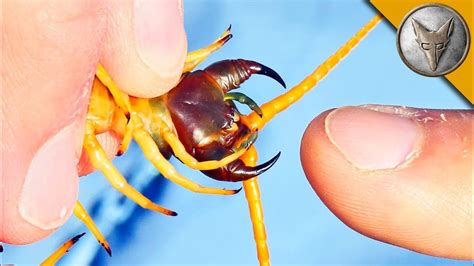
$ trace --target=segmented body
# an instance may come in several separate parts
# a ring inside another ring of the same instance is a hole
[[[125,134],[129,118],[117,104],[109,90],[96,78],[93,84],[87,117],[86,120],[93,124],[97,134],[103,133],[109,131],[113,131],[119,138],[123,138]],[[165,103],[166,95],[154,98],[146,99],[130,98],[135,103],[133,112],[141,119],[144,128],[153,138],[161,151],[168,159],[171,155],[171,151],[160,133],[161,131],[162,121],[175,132],[176,132],[169,113]]]

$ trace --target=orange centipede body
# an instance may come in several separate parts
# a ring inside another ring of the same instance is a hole
[[[376,25],[381,20],[381,16],[377,15],[360,29],[358,33],[301,82],[278,97],[260,106],[255,103],[249,96],[232,90],[238,89],[241,84],[255,74],[268,76],[285,87],[283,79],[272,69],[255,61],[240,59],[219,61],[202,70],[192,71],[195,67],[211,54],[224,45],[232,36],[229,28],[214,42],[205,48],[189,53],[186,60],[183,74],[178,85],[166,94],[156,98],[148,99],[136,98],[121,92],[103,67],[99,65],[93,85],[86,125],[84,148],[94,168],[102,172],[113,187],[142,207],[174,217],[177,213],[154,203],[130,185],[107,157],[95,135],[111,130],[122,140],[117,155],[125,153],[132,139],[136,141],[143,151],[147,159],[152,162],[162,175],[177,184],[197,193],[224,195],[232,195],[238,193],[240,189],[229,190],[203,186],[181,175],[168,160],[173,155],[190,168],[202,171],[206,175],[217,180],[231,182],[242,182],[248,203],[257,249],[257,255],[260,265],[270,265],[270,261],[257,176],[270,169],[279,158],[279,153],[262,164],[257,165],[257,152],[253,145],[257,138],[257,133],[276,115],[293,104],[307,93],[335,67]],[[78,200],[73,212],[89,229],[108,253],[111,254],[111,248],[81,203]],[[53,264],[65,254],[78,238],[73,239],[60,248],[44,262],[47,266]],[[247,105],[253,111],[248,115],[243,115],[237,108],[234,101]]]

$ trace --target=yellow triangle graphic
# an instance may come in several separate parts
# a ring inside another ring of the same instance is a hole
[[[464,19],[468,26],[471,36],[470,46],[468,54],[465,60],[458,69],[445,76],[451,83],[458,90],[469,100],[471,104],[474,104],[473,80],[472,76],[474,72],[473,65],[473,43],[472,36],[474,27],[473,24],[473,0],[439,0],[435,3],[445,4],[458,12]],[[405,15],[413,9],[424,4],[432,3],[435,1],[411,0],[370,0],[371,4],[375,7],[390,21],[392,25],[398,29]]]

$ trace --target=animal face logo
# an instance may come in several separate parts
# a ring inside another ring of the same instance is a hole
[[[452,16],[436,31],[430,31],[423,26],[413,18],[411,20],[414,31],[416,36],[416,40],[424,53],[428,61],[431,70],[435,71],[438,65],[439,60],[445,49],[446,49],[450,39],[450,36],[453,30],[454,26],[454,21]]]

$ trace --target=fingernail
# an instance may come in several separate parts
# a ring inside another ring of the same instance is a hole
[[[151,68],[151,69],[162,77],[179,75],[181,73],[187,48],[186,38],[183,21],[183,8],[182,1],[170,0],[136,0],[134,6],[134,28],[137,44],[139,54],[143,62]]]
[[[19,204],[19,214],[29,223],[41,229],[46,230],[54,229],[62,225],[70,216],[77,197],[78,183],[78,176],[76,166],[80,155],[81,147],[78,143],[82,144],[80,134],[83,134],[83,126],[77,121],[66,127],[46,141],[34,156],[29,166],[23,187]]]
[[[414,154],[416,145],[419,137],[418,130],[418,125],[412,120],[399,114],[391,113],[385,107],[384,112],[380,112],[361,107],[344,107],[335,110],[328,115],[325,122],[326,132],[331,141],[345,156],[352,164],[361,169],[373,170],[394,168],[404,163]]]

